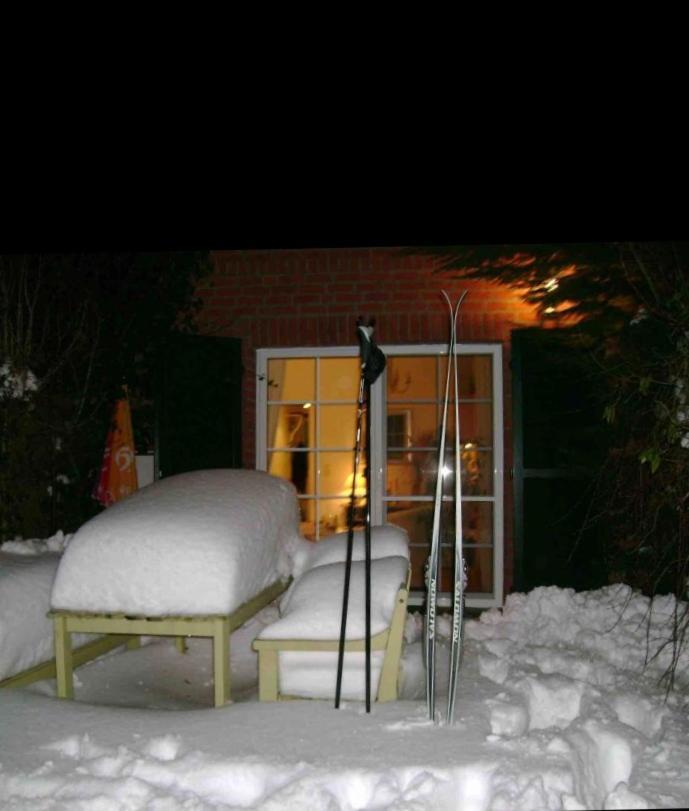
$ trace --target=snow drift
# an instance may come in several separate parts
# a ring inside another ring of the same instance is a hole
[[[296,491],[291,483],[257,470],[208,470],[186,473],[159,480],[114,505],[82,526],[75,534],[59,565],[51,597],[51,608],[87,612],[122,612],[134,615],[155,616],[228,614],[282,575],[289,575],[293,557],[300,544]]]

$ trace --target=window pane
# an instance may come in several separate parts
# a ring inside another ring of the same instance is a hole
[[[268,472],[273,475],[278,476],[294,483],[298,493],[303,494],[313,494],[315,490],[315,454],[303,451],[276,451],[268,453]]]
[[[320,485],[320,495],[343,497],[348,496],[351,492],[353,471],[354,455],[352,450],[345,451],[323,452],[319,453]],[[365,483],[364,454],[362,453],[360,459],[359,469],[357,473],[356,491],[357,495],[365,496]]]
[[[461,355],[459,359],[458,369],[460,398],[469,397],[474,398],[492,398],[492,357],[488,355]]]
[[[292,448],[313,446],[313,422],[315,418],[315,411],[313,407],[306,409],[300,405],[267,405],[267,447],[273,447]]]
[[[320,426],[319,447],[337,447],[354,449],[356,436],[357,408],[356,404],[350,405],[326,405],[320,406]],[[366,414],[363,412],[361,423],[361,447],[364,448],[366,427]]]
[[[411,544],[422,544],[427,548],[430,542],[433,516],[433,502],[386,502],[387,511],[385,521],[400,527],[408,533]]]
[[[493,502],[474,502],[462,500],[462,509],[463,541],[467,543],[489,545],[493,543]]]
[[[406,530],[412,543],[430,545],[433,517],[433,502],[413,502],[395,501],[387,503],[387,515],[385,520]],[[492,545],[493,540],[493,502],[470,502],[462,500],[463,543],[468,544]],[[454,545],[454,500],[443,502],[440,530],[441,543]]]
[[[468,572],[468,592],[483,593],[492,593],[493,589],[493,552],[492,548],[487,548],[467,548],[465,551],[465,558],[467,562]]]
[[[387,359],[387,398],[391,401],[418,399],[437,399],[438,394],[436,370],[437,362],[435,356],[392,356]]]
[[[461,484],[463,496],[478,495],[492,495],[492,464],[493,456],[492,451],[479,450],[472,446],[468,447],[464,446],[461,453],[462,467],[462,477]],[[444,466],[445,475],[443,477],[443,493],[450,496],[454,494],[454,482],[455,468],[454,453],[449,453],[446,447]],[[433,489],[436,481],[433,479]]]
[[[409,451],[403,454],[403,459],[388,458],[386,481],[386,494],[393,496],[426,495],[434,495],[437,466],[437,451],[431,451]]]
[[[269,359],[267,366],[268,386],[267,384],[268,400],[277,401],[300,401],[307,402],[315,400],[315,358],[288,358],[286,359]]]
[[[425,447],[433,447],[437,444],[439,418],[437,405],[433,404],[425,405],[406,403],[388,406],[387,423],[387,442],[388,448]],[[390,450],[387,457],[390,458]]]
[[[409,551],[412,570],[410,587],[414,590],[425,590],[426,585],[424,577],[425,571],[425,567],[429,552],[426,547],[411,546]]]
[[[492,405],[488,403],[460,403],[459,411],[460,427],[460,438],[463,445],[468,442],[474,445],[491,447],[493,443],[492,426]],[[455,429],[455,419],[454,406],[448,409],[446,440],[447,445],[454,443]]]
[[[319,400],[346,400],[357,401],[359,392],[360,368],[360,361],[358,357],[349,358],[320,358],[319,380],[320,389],[319,394]]]
[[[488,355],[458,355],[458,381],[460,398],[490,399],[492,395],[492,358]],[[444,396],[447,371],[447,354],[439,357],[439,391],[441,400]],[[451,371],[450,386],[450,398],[454,398],[454,382]]]

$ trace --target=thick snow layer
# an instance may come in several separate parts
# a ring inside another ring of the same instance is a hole
[[[0,548],[0,681],[52,658],[54,654],[53,639],[53,623],[47,616],[50,606],[50,595],[61,552],[69,539],[60,532],[46,540],[36,539],[7,541]],[[82,634],[74,636],[74,644],[79,645],[94,637]]]
[[[208,470],[181,474],[157,481],[105,510],[77,530],[63,557],[55,581],[52,597],[53,608],[92,612],[119,612],[148,616],[227,614],[282,575],[290,574],[293,555],[299,543],[297,494],[292,484],[258,470]]]
[[[287,639],[301,638],[321,640],[338,639],[340,632],[345,567],[345,563],[334,563],[317,567],[306,572],[297,582],[288,599],[281,606],[282,617],[261,633],[260,638]],[[408,559],[397,556],[374,560],[371,564],[371,634],[377,634],[389,625],[395,605],[395,598],[400,586],[406,582],[408,567]],[[361,639],[365,633],[365,561],[359,561],[352,564],[350,577],[347,628],[346,639]]]
[[[299,558],[294,571],[295,577],[309,569],[333,563],[346,561],[348,532],[341,532],[325,538],[317,543],[312,543],[301,547]],[[409,539],[406,530],[391,524],[371,526],[371,559],[393,556],[403,556],[409,559]],[[365,530],[355,530],[353,534],[352,561],[360,561],[365,559]]]
[[[670,664],[673,654],[671,645],[666,645],[668,623],[676,606],[673,595],[656,596],[652,601],[622,583],[593,591],[582,592],[554,587],[539,587],[526,594],[518,593],[507,596],[503,610],[495,609],[482,613],[480,621],[467,624],[467,635],[473,639],[485,641],[487,652],[502,661],[491,666],[484,659],[484,668],[492,668],[497,682],[504,683],[510,666],[517,662],[538,666],[544,673],[559,673],[569,677],[602,685],[614,683],[616,668],[640,673],[646,665],[647,672],[660,676]],[[685,646],[678,659],[677,675],[681,683],[689,685],[689,646]],[[679,606],[679,615],[687,607]]]
[[[179,655],[172,640],[158,638],[138,650],[108,655],[75,671],[76,701],[57,700],[52,679],[17,690],[0,690],[0,807],[9,811],[51,811],[113,809],[168,811],[252,808],[277,811],[357,809],[515,811],[545,809],[689,808],[689,699],[684,690],[671,693],[666,703],[655,665],[643,672],[643,657],[629,656],[631,640],[644,631],[638,617],[628,626],[626,610],[649,609],[649,600],[623,599],[625,591],[614,588],[574,595],[560,589],[540,589],[508,599],[507,610],[486,612],[483,620],[467,622],[454,726],[431,724],[425,710],[420,614],[410,614],[406,625],[400,701],[374,705],[368,715],[360,702],[346,702],[336,711],[330,701],[296,701],[261,704],[256,701],[256,658],[250,644],[260,631],[278,618],[277,606],[270,606],[232,635],[233,705],[209,710],[212,699],[212,647],[209,640],[192,638],[188,655]],[[441,714],[447,687],[450,620],[441,614],[438,624],[437,676]],[[15,620],[20,628],[32,620],[19,614]],[[615,622],[608,622],[610,604],[616,605]],[[671,602],[660,599],[657,610],[666,610]]]

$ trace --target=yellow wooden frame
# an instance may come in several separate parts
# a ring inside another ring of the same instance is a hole
[[[139,637],[131,636],[119,637],[107,637],[94,640],[75,649],[72,654],[73,664],[76,667],[116,648],[125,644],[131,649],[139,646]],[[56,662],[54,658],[38,664],[0,681],[0,688],[23,687],[38,681],[56,677]]]
[[[57,610],[48,612],[54,623],[55,659],[55,670],[58,697],[69,699],[74,697],[73,678],[73,668],[87,659],[77,660],[77,652],[71,651],[71,633],[89,633],[104,634],[119,638],[112,647],[127,642],[129,648],[138,644],[139,636],[176,636],[178,649],[183,653],[186,648],[183,640],[187,637],[211,637],[213,645],[214,706],[219,707],[231,701],[229,658],[230,654],[230,634],[286,590],[290,582],[289,578],[276,581],[228,615],[147,617],[143,616],[128,616],[122,613],[106,614]]]
[[[376,700],[382,702],[396,700],[398,696],[399,671],[411,573],[411,568],[408,573],[406,583],[399,588],[395,600],[395,606],[390,625],[387,629],[371,637],[371,651],[385,651]],[[279,687],[278,653],[282,651],[339,651],[339,640],[287,639],[276,639],[262,638],[254,640],[253,647],[259,654],[259,701],[267,702],[293,698],[280,692]],[[365,638],[345,641],[345,651],[365,651]]]

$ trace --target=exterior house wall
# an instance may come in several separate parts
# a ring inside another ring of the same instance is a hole
[[[243,466],[255,467],[256,349],[271,347],[357,345],[355,326],[358,315],[373,315],[376,319],[376,339],[379,344],[446,343],[449,337],[447,309],[439,291],[444,288],[454,300],[461,290],[469,290],[462,309],[458,340],[463,343],[501,341],[503,348],[505,480],[504,539],[505,593],[510,591],[513,571],[511,457],[512,440],[511,411],[510,333],[513,328],[535,324],[533,309],[521,301],[517,293],[491,282],[454,280],[449,272],[435,273],[433,257],[412,255],[397,248],[331,249],[244,251],[217,251],[212,254],[215,271],[198,291],[204,303],[199,322],[202,332],[242,338],[243,386]]]

